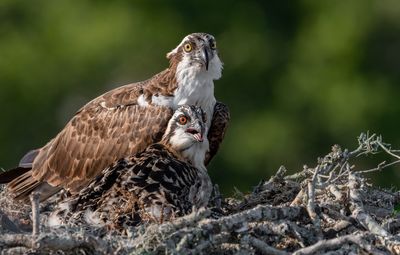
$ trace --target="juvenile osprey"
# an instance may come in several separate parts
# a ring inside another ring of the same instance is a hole
[[[123,86],[110,91],[96,98],[80,109],[59,134],[42,148],[27,153],[21,160],[17,168],[0,175],[0,183],[8,183],[8,189],[15,199],[22,199],[26,201],[30,193],[35,190],[41,194],[42,201],[64,188],[76,194],[107,166],[116,160],[134,154],[143,150],[149,145],[160,140],[170,118],[179,105],[187,104],[200,106],[209,117],[206,123],[210,147],[205,160],[207,164],[217,151],[219,144],[222,140],[229,120],[229,110],[225,105],[217,102],[214,96],[214,80],[221,78],[222,63],[219,58],[215,40],[213,36],[205,33],[196,33],[186,36],[178,46],[166,55],[170,63],[167,69],[144,81]]]
[[[193,207],[198,208],[207,206],[212,190],[212,184],[204,164],[205,154],[208,148],[208,140],[204,135],[206,131],[206,125],[203,112],[200,107],[184,105],[178,108],[173,115],[160,142],[151,145],[142,152],[119,160],[111,166],[103,170],[100,175],[85,188],[62,203],[54,211],[48,220],[50,225],[82,223],[100,224],[112,228],[121,229],[125,226],[134,226],[143,221],[152,221],[159,222],[190,213]]]

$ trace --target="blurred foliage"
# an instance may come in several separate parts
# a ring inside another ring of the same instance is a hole
[[[284,1],[133,1],[1,0],[0,5],[0,141],[0,167],[5,168],[13,167],[27,150],[43,145],[56,134],[84,103],[104,92],[120,85],[145,79],[167,67],[166,53],[177,45],[186,34],[203,31],[213,34],[217,39],[221,57],[225,63],[223,77],[216,84],[216,97],[230,106],[232,117],[230,128],[220,152],[209,168],[213,179],[226,192],[232,191],[234,186],[247,191],[262,178],[268,178],[282,163],[290,170],[299,170],[304,163],[313,165],[317,157],[326,153],[332,144],[336,143],[355,149],[357,134],[367,130],[379,133],[396,147],[400,147],[399,125],[400,105],[397,100],[400,90],[400,2],[393,0],[314,1],[308,0]],[[371,176],[378,183],[385,186],[398,185],[399,166]]]

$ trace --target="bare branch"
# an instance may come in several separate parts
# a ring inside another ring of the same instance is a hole
[[[254,237],[250,236],[246,237],[248,238],[250,244],[263,254],[276,255],[289,255],[290,253],[280,250],[268,245],[264,242]]]
[[[382,236],[389,236],[389,233],[378,224],[370,215],[366,213],[364,209],[360,192],[357,190],[360,185],[356,176],[352,172],[349,175],[349,186],[351,203],[353,208],[352,216],[363,226],[374,234]]]
[[[322,240],[311,246],[304,248],[300,249],[293,253],[293,255],[302,255],[315,254],[319,252],[336,249],[347,243],[351,243],[359,246],[363,241],[363,238],[365,238],[365,234],[351,234],[343,236],[332,239],[326,240]]]
[[[40,221],[39,202],[40,194],[36,192],[33,192],[30,196],[30,198],[32,206],[32,216],[33,228],[32,235],[34,236],[38,236],[40,233]]]

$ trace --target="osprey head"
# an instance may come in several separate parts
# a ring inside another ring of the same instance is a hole
[[[184,152],[192,150],[196,150],[204,146],[208,147],[208,141],[206,135],[206,117],[204,112],[200,107],[196,106],[183,105],[178,108],[174,113],[168,124],[167,128],[163,137],[162,141],[176,151],[184,154]],[[202,152],[196,151],[200,153]]]
[[[220,78],[222,69],[222,63],[218,55],[217,45],[215,39],[212,35],[204,33],[194,33],[185,37],[182,41],[177,47],[167,54],[167,57],[170,61],[170,65],[177,65],[177,72],[193,71],[197,74],[203,74],[209,76],[212,80],[216,80]]]

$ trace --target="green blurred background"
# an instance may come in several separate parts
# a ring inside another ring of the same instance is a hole
[[[50,0],[45,1],[0,0],[0,167],[5,169],[15,166],[20,158],[29,149],[42,146],[57,133],[81,106],[91,99],[108,90],[124,84],[145,79],[167,67],[166,53],[177,45],[185,35],[194,32],[208,32],[216,37],[221,57],[225,64],[222,79],[215,82],[216,98],[230,105],[232,121],[221,150],[209,168],[213,179],[225,193],[230,193],[235,186],[244,191],[249,190],[262,178],[267,179],[282,163],[292,172],[302,169],[303,164],[314,165],[317,157],[329,152],[331,145],[338,143],[344,147],[355,148],[357,135],[363,131],[377,132],[396,147],[400,147],[399,125],[400,105],[398,100],[400,76],[400,4],[398,0],[309,1],[305,0],[279,1],[91,1]],[[378,185],[387,186],[398,185],[399,166],[370,176]]]

